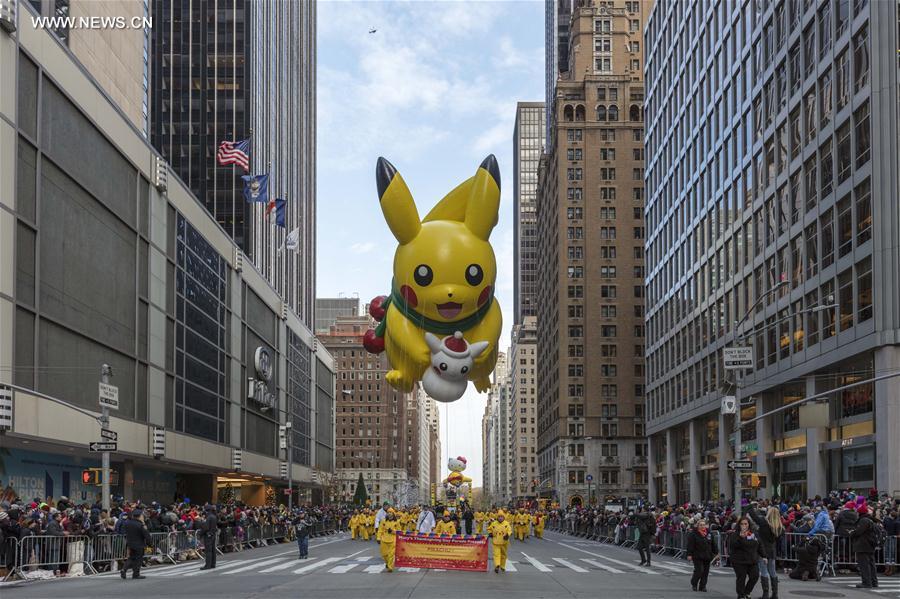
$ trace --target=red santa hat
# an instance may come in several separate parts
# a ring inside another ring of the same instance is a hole
[[[468,344],[460,331],[456,331],[452,336],[448,336],[443,339],[443,344],[445,348],[451,352],[458,354],[465,353],[468,349]]]

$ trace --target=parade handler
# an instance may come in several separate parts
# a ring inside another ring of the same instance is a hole
[[[379,530],[380,540],[380,552],[383,559],[384,559],[386,572],[393,572],[395,560],[396,540],[396,532],[400,530],[401,524],[397,521],[395,512],[391,511],[387,513],[385,520],[380,522]]]

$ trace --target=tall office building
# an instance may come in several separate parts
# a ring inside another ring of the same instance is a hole
[[[149,0],[107,0],[100,2],[93,0],[26,0],[33,9],[35,16],[69,18],[75,21],[68,22],[57,20],[52,32],[73,54],[115,104],[125,113],[133,126],[147,137],[149,127],[148,108],[150,100],[149,73],[149,48],[151,29],[143,19],[150,19]],[[84,18],[124,18],[128,27],[116,28],[84,28],[75,26],[75,22]]]
[[[870,382],[871,377],[900,370],[900,313],[897,299],[900,240],[897,167],[898,139],[897,2],[839,0],[832,2],[657,3],[647,27],[648,203],[648,432],[650,436],[650,500],[665,498],[674,503],[733,495],[734,484],[725,462],[733,457],[733,417],[720,414],[722,395],[737,395],[743,423],[779,407],[785,410],[742,427],[740,451],[766,482],[752,493],[802,499],[840,488],[900,490],[900,378]],[[724,371],[723,347],[751,346],[753,364],[741,374]],[[827,397],[819,422],[804,422],[806,409],[789,408],[795,401],[855,383]]]
[[[359,316],[360,303],[358,297],[351,297],[349,298],[340,297],[336,298],[317,298],[315,301],[315,333],[328,333],[331,326],[335,324],[338,318],[342,316]]]
[[[152,65],[151,142],[223,227],[308,327],[312,327],[315,290],[315,3],[268,0],[153,0]],[[238,140],[251,138],[251,174],[269,174],[268,197],[286,199],[285,228],[273,224],[263,204],[245,202],[243,195],[243,168],[217,165],[216,149],[223,140]],[[287,250],[282,247],[287,234],[298,228],[298,251]]]
[[[510,473],[511,492],[514,499],[524,499],[536,497],[538,479],[537,452],[537,339],[536,318],[531,316],[525,318],[522,324],[513,326],[508,368],[509,378],[509,395],[511,426],[510,435],[512,467]]]
[[[335,441],[336,470],[339,480],[341,498],[352,499],[359,474],[363,474],[369,497],[376,503],[397,501],[397,496],[417,475],[417,468],[408,459],[410,453],[408,446],[417,440],[418,431],[407,434],[408,405],[415,400],[415,393],[398,392],[383,379],[389,368],[386,354],[371,355],[362,346],[362,337],[374,324],[369,316],[339,317],[328,333],[316,336],[335,359],[336,388]]]
[[[430,460],[430,484],[439,486],[442,479],[441,474],[443,466],[443,460],[441,448],[440,433],[440,417],[437,402],[429,397],[425,404],[426,421],[429,428]]]
[[[68,39],[31,23],[38,15],[33,2],[18,4],[16,28],[0,27],[0,72],[12,75],[4,84],[0,119],[4,124],[4,149],[0,154],[0,257],[0,366],[0,397],[12,402],[13,426],[3,434],[3,482],[21,497],[67,496],[93,502],[100,489],[82,483],[81,470],[99,465],[99,455],[87,449],[97,439],[98,383],[102,363],[111,366],[111,384],[118,388],[118,408],[111,413],[109,428],[118,434],[118,452],[111,455],[113,469],[122,475],[112,492],[130,501],[171,501],[177,495],[214,503],[229,486],[236,498],[251,505],[264,505],[268,496],[284,502],[288,483],[281,474],[285,467],[303,503],[321,496],[313,471],[333,471],[333,359],[246,258],[181,180],[169,175],[155,150],[132,120],[132,111],[116,104],[94,69],[128,70],[111,59],[106,66],[80,62],[73,47],[84,31],[73,28]],[[279,427],[290,420],[293,425],[287,452],[279,447]],[[114,38],[98,32],[98,50]],[[104,16],[105,4],[92,16]]]
[[[493,375],[494,379],[489,393],[488,404],[491,408],[488,416],[489,422],[483,425],[483,430],[487,430],[488,438],[482,442],[488,446],[488,462],[486,469],[491,479],[483,478],[483,487],[491,502],[495,504],[506,504],[512,497],[512,457],[511,453],[512,443],[510,391],[507,364],[507,355],[500,351]]]
[[[575,0],[544,0],[545,4],[545,106],[552,106],[556,93],[556,84],[560,74],[568,72],[569,50],[569,28],[571,15],[575,4]],[[548,120],[545,124],[545,140],[550,138],[550,124]]]
[[[538,165],[545,141],[545,111],[543,102],[518,102],[513,136],[514,172],[514,324],[521,324],[524,318],[536,315],[535,288],[536,283],[537,245],[536,199]]]
[[[541,480],[550,479],[553,486],[541,488],[543,494],[555,494],[561,503],[586,503],[589,499],[589,487],[601,495],[642,495],[646,487],[644,423],[643,222],[643,113],[642,28],[651,3],[642,1],[579,2],[570,20],[569,71],[559,81],[548,115],[552,130],[539,169],[538,219],[538,303],[543,307],[538,322],[538,460]]]

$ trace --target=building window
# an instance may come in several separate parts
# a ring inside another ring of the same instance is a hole
[[[871,239],[872,219],[870,184],[868,179],[867,179],[857,187],[854,192],[855,197],[856,215],[856,242],[858,246],[866,242]]]
[[[857,93],[868,84],[869,66],[868,39],[867,26],[863,26],[860,31],[853,39],[853,64],[854,92]]]
[[[870,130],[869,105],[867,100],[854,114],[853,117],[855,130],[856,140],[855,154],[856,158],[856,167],[860,168],[869,160],[871,139]]]

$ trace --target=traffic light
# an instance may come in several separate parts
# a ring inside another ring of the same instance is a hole
[[[89,470],[83,470],[82,475],[82,484],[87,485],[97,485],[101,484],[100,478],[100,471],[88,469]]]

